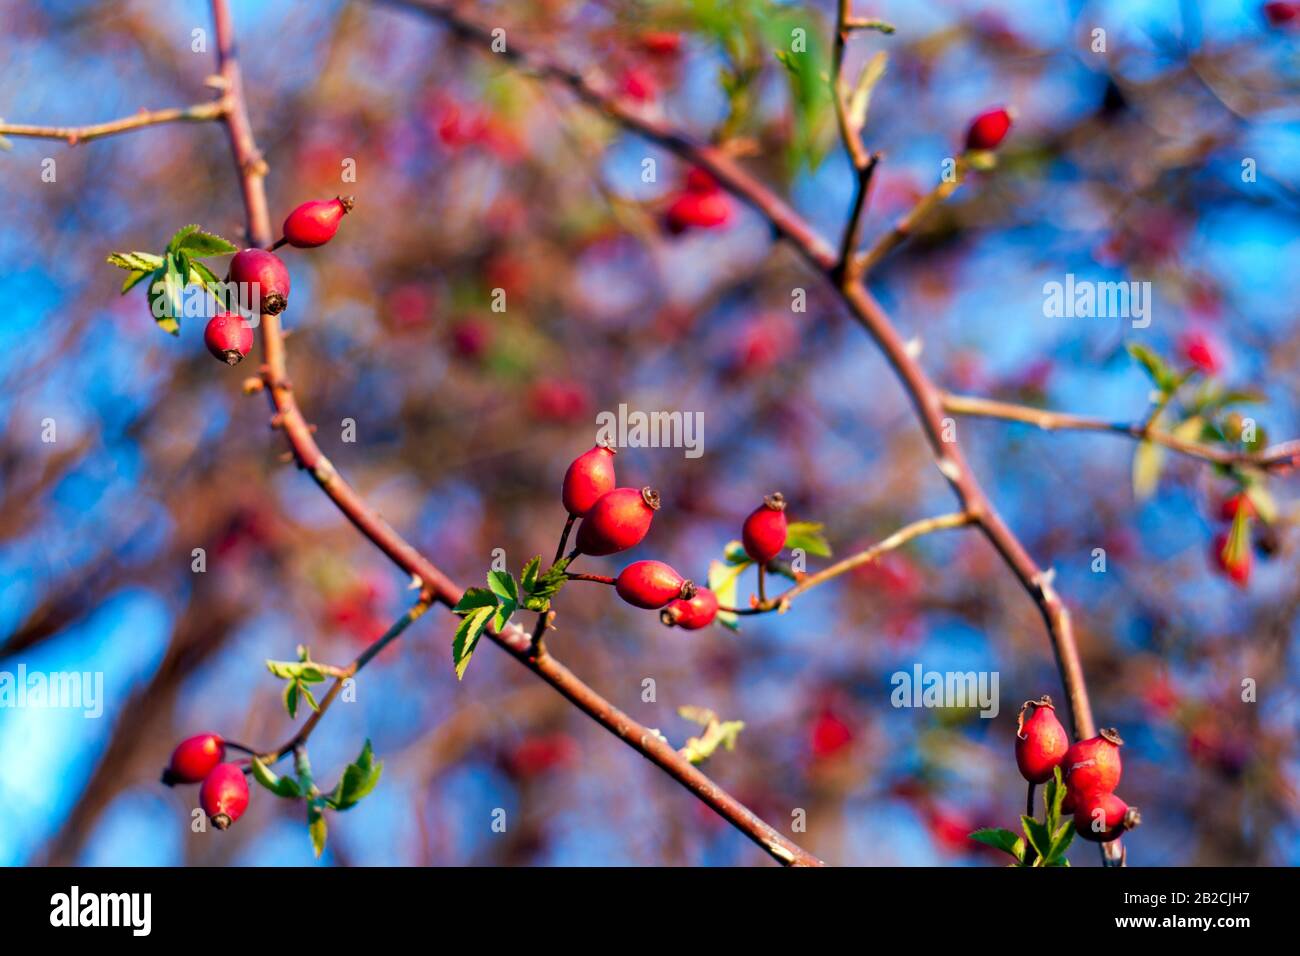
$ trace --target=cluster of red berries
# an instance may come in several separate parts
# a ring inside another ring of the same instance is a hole
[[[1027,701],[1020,711],[1015,749],[1017,765],[1029,784],[1041,784],[1052,778],[1057,767],[1061,768],[1067,791],[1061,811],[1073,814],[1076,832],[1084,838],[1096,842],[1109,842],[1140,823],[1140,815],[1136,807],[1130,807],[1114,793],[1121,776],[1120,746],[1124,743],[1115,729],[1103,729],[1098,736],[1070,745],[1066,731],[1056,716],[1050,697],[1045,696],[1036,701]]]
[[[289,273],[282,260],[271,251],[251,247],[236,253],[231,262],[227,281],[243,288],[256,287],[259,291],[257,300],[246,304],[260,314],[277,315],[286,308],[290,289]],[[349,196],[330,200],[315,200],[304,203],[293,210],[284,222],[282,242],[298,248],[312,248],[325,244],[334,236],[344,215],[352,209],[353,201]],[[234,312],[220,312],[209,321],[204,332],[205,345],[216,358],[231,365],[237,365],[253,347],[253,329],[244,318]]]
[[[162,782],[167,785],[200,783],[200,805],[214,826],[220,830],[225,830],[245,812],[250,798],[249,786],[243,770],[238,764],[224,762],[226,747],[224,740],[216,733],[205,733],[185,739],[177,746],[162,776]]]
[[[614,468],[615,449],[600,443],[571,462],[562,483],[562,501],[571,518],[581,518],[576,540],[576,552],[593,556],[612,555],[636,546],[645,538],[661,499],[651,488],[618,488]],[[663,561],[643,560],[627,565],[613,582],[618,595],[634,607],[659,611],[662,623],[694,631],[713,623],[720,607],[717,596],[710,588],[697,586]],[[764,566],[780,553],[788,536],[784,499],[780,493],[773,493],[745,520],[742,533],[745,552],[757,563]]]

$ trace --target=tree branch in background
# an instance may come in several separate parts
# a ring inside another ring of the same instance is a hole
[[[102,123],[80,126],[66,127],[0,123],[0,137],[7,136],[65,140],[69,146],[149,126],[175,122],[204,122],[221,118],[226,111],[226,103],[222,98],[205,103],[187,107],[171,108],[153,111],[142,110],[133,115]]]
[[[1287,441],[1257,452],[1231,450],[1184,439],[1153,427],[1149,417],[1146,423],[1119,423],[1091,417],[1037,408],[990,399],[945,393],[942,400],[945,409],[954,414],[1019,422],[1049,431],[1094,431],[1126,436],[1139,441],[1149,441],[1191,457],[1226,466],[1254,466],[1265,470],[1292,465],[1300,454],[1300,440]]]
[[[789,865],[821,865],[821,861],[773,829],[708,778],[652,730],[635,721],[581,681],[544,649],[535,649],[529,635],[513,624],[498,633],[489,629],[490,638],[600,724],[649,759],[781,863]],[[319,449],[293,395],[287,375],[283,335],[278,316],[265,315],[261,318],[266,361],[262,373],[279,428],[283,431],[299,466],[309,471],[347,518],[400,568],[419,579],[423,598],[453,607],[464,592],[380,518],[342,478]],[[212,0],[220,67],[230,105],[224,117],[244,196],[250,239],[255,246],[268,247],[273,241],[264,187],[265,169],[253,137],[242,88],[242,79],[234,50],[233,31],[226,0]]]

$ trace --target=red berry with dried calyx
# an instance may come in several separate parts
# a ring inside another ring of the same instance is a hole
[[[985,151],[996,149],[1003,141],[1011,128],[1013,117],[1007,109],[999,108],[980,113],[972,122],[966,135],[966,149]]]
[[[690,630],[700,629],[709,625],[715,620],[719,607],[716,595],[710,588],[697,588],[693,598],[673,600],[660,613],[661,622],[667,626],[675,626]]]
[[[315,200],[304,203],[292,211],[283,223],[283,237],[290,245],[300,248],[316,247],[327,243],[336,233],[343,216],[352,210],[355,200],[351,197],[338,197],[331,200]]]
[[[590,509],[579,526],[577,537],[577,548],[582,553],[593,556],[602,556],[626,550],[640,543],[648,532],[654,513],[660,506],[660,498],[656,491],[646,487],[641,489],[629,488],[617,488],[600,497]]]
[[[232,366],[238,364],[252,348],[254,336],[251,326],[238,314],[223,311],[210,319],[204,331],[204,343],[213,356]]]
[[[243,814],[249,804],[249,788],[247,780],[241,768],[234,763],[222,763],[215,767],[203,780],[200,790],[200,805],[216,828],[224,831]]]
[[[786,502],[779,491],[765,497],[763,504],[748,516],[743,525],[742,534],[744,549],[751,559],[761,565],[765,565],[779,554],[785,545],[788,529],[788,522],[785,514]]]
[[[285,309],[290,289],[290,280],[288,270],[278,256],[264,249],[250,248],[241,251],[234,256],[230,264],[229,281],[237,284],[241,304],[254,311],[264,314],[277,315]]]
[[[1054,770],[1061,763],[1069,748],[1069,740],[1067,732],[1057,717],[1050,697],[1044,696],[1036,701],[1028,701],[1022,707],[1019,717],[1015,753],[1018,769],[1029,783],[1041,784],[1052,778]]]
[[[562,489],[562,502],[570,515],[585,516],[600,498],[616,488],[614,461],[616,450],[603,444],[598,444],[590,450],[581,455],[571,463],[565,474]]]
[[[1062,763],[1062,771],[1067,787],[1077,795],[1092,792],[1113,792],[1118,785],[1121,775],[1120,747],[1124,744],[1115,728],[1107,728],[1100,731],[1099,736],[1074,743],[1066,753]]]
[[[199,783],[218,765],[225,759],[225,743],[219,735],[214,733],[204,733],[183,740],[174,750],[168,765],[162,775],[162,782],[169,786],[181,783]]]
[[[1110,842],[1142,822],[1137,807],[1130,807],[1114,793],[1101,791],[1091,791],[1077,797],[1077,805],[1074,810],[1074,822],[1076,831],[1082,838],[1095,842]]]
[[[696,595],[696,587],[692,582],[684,578],[670,566],[663,562],[652,560],[637,561],[624,569],[618,576],[615,583],[617,593],[628,603],[643,609],[658,609],[677,599],[688,600]]]

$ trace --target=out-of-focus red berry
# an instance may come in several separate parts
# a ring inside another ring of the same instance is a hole
[[[578,382],[553,378],[543,378],[533,383],[528,392],[527,407],[533,418],[547,423],[567,423],[576,421],[585,417],[590,406],[590,397],[586,388]]]
[[[966,150],[994,150],[1000,145],[1010,130],[1012,123],[1012,116],[1005,108],[997,108],[978,115],[972,122],[967,132],[966,141]]]
[[[579,757],[578,744],[567,734],[556,732],[529,736],[519,743],[509,754],[506,761],[509,772],[520,779],[529,779],[548,772],[565,769],[576,765]]]
[[[812,754],[815,759],[826,759],[840,752],[852,742],[854,735],[849,726],[831,709],[825,707],[815,717],[810,730],[810,745]]]
[[[1211,376],[1217,375],[1224,366],[1224,350],[1221,344],[1207,333],[1200,331],[1185,333],[1179,340],[1179,351],[1183,358],[1205,374]]]

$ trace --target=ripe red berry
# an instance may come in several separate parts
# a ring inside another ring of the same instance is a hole
[[[1240,587],[1244,588],[1248,585],[1252,567],[1252,555],[1249,547],[1243,547],[1238,555],[1230,554],[1230,532],[1224,531],[1216,535],[1212,543],[1212,557],[1218,569]]]
[[[241,286],[240,301],[250,308],[263,314],[277,315],[285,309],[290,288],[290,279],[288,271],[283,262],[274,254],[263,249],[252,248],[241,251],[234,256],[230,266],[229,281]],[[254,295],[254,284],[257,288]]]
[[[1038,700],[1025,702],[1020,713],[1015,752],[1018,768],[1028,782],[1036,784],[1044,783],[1053,776],[1054,769],[1061,763],[1069,748],[1069,739],[1065,729],[1057,718],[1050,697],[1045,696]],[[1034,710],[1026,720],[1025,713],[1031,706]]]
[[[615,584],[617,593],[629,604],[644,609],[659,609],[676,599],[690,599],[697,593],[693,582],[685,579],[669,565],[659,561],[645,560],[635,562],[624,569],[618,576]]]
[[[786,503],[780,491],[766,497],[760,506],[746,518],[742,530],[744,551],[758,564],[765,565],[779,554],[785,545],[789,525],[785,513]]]
[[[344,215],[351,211],[355,200],[351,197],[339,197],[331,200],[313,200],[302,204],[292,211],[283,223],[283,237],[290,245],[300,248],[308,248],[323,245],[334,236]]]
[[[701,629],[712,623],[718,611],[718,601],[715,593],[710,588],[697,588],[694,597],[688,599],[677,599],[668,604],[660,613],[661,622],[667,626],[677,626],[689,630]]]
[[[1069,789],[1078,794],[1093,792],[1112,792],[1118,785],[1121,775],[1120,748],[1124,742],[1114,728],[1102,729],[1097,737],[1077,742],[1071,746],[1065,755],[1062,764],[1063,775]]]
[[[169,763],[162,776],[162,782],[168,786],[172,786],[178,783],[199,783],[225,758],[225,745],[223,739],[215,733],[204,733],[183,740],[174,750]]]
[[[249,787],[242,769],[234,763],[222,763],[215,767],[203,780],[200,790],[200,805],[217,829],[225,830],[243,814],[249,803]]]
[[[997,108],[981,114],[972,121],[966,136],[966,150],[992,150],[997,148],[1006,136],[1012,124],[1012,116],[1005,108]]]
[[[1142,821],[1137,808],[1130,808],[1121,798],[1110,792],[1092,791],[1079,796],[1074,813],[1074,822],[1076,831],[1080,837],[1095,842],[1110,842]]]
[[[204,338],[205,345],[214,356],[230,365],[237,365],[252,348],[254,336],[251,326],[239,314],[223,312],[213,317],[205,327]]]
[[[724,225],[729,221],[731,212],[730,205],[725,195],[719,192],[705,194],[687,193],[680,196],[669,206],[666,215],[666,221],[669,231],[675,235],[680,234],[691,228],[714,228]]]
[[[601,496],[590,509],[579,526],[577,537],[577,547],[580,552],[594,556],[613,554],[633,547],[643,540],[649,529],[654,513],[661,506],[658,492],[646,487],[639,490],[634,488],[617,488]]]
[[[600,498],[615,489],[616,483],[614,464],[615,449],[600,443],[571,462],[565,474],[562,487],[562,502],[570,515],[585,516]]]

